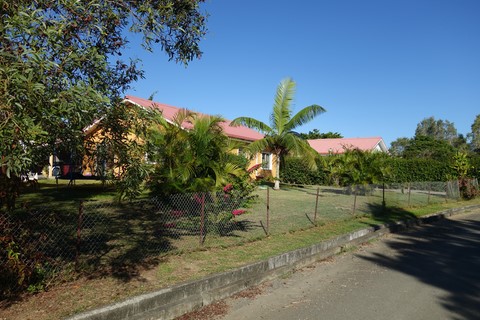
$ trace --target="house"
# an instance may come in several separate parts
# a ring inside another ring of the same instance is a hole
[[[308,140],[308,142],[313,149],[317,151],[320,155],[343,154],[346,150],[357,149],[363,151],[367,151],[389,153],[385,143],[381,137],[370,137],[368,138],[340,138],[320,139]]]
[[[162,111],[162,115],[167,121],[171,122],[174,116],[181,108],[176,107],[142,98],[137,97],[129,95],[127,95],[123,102],[127,104],[131,104],[146,108],[155,108]],[[226,120],[222,125],[224,132],[230,138],[242,141],[248,142],[252,142],[263,138],[263,135],[256,131],[249,128],[243,126],[233,127],[230,126],[230,121]],[[184,127],[188,130],[190,124],[186,123],[185,122]]]
[[[154,108],[161,111],[163,116],[167,121],[172,123],[174,117],[181,108],[176,107],[169,105],[130,95],[127,95],[122,102],[128,105],[133,105],[149,109]],[[270,152],[265,151],[261,153],[254,155],[250,163],[249,167],[254,167],[258,168],[251,173],[252,178],[259,177],[259,176],[264,177],[274,176],[275,172],[274,157]],[[264,136],[260,133],[244,126],[230,126],[231,121],[227,120],[221,124],[222,125],[225,135],[231,139],[245,143],[249,143],[263,138]],[[93,135],[98,134],[98,125],[100,121],[96,122],[84,130],[86,135]],[[92,175],[92,170],[88,169],[88,166],[84,166],[83,175]],[[181,126],[187,130],[192,127],[190,123],[185,123]],[[235,151],[238,155],[242,153],[242,149],[236,149]],[[197,112],[200,116],[202,114]]]

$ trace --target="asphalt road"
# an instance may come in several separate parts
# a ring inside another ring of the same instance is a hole
[[[273,319],[277,320],[308,319],[380,319],[384,320],[409,319],[480,319],[480,209],[474,212],[460,215],[430,225],[426,225],[398,234],[392,234],[348,252],[318,263],[266,284],[256,290],[260,293],[254,297],[227,298],[228,312],[225,316],[216,319],[230,320],[247,319]]]

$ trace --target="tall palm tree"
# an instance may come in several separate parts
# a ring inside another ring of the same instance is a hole
[[[270,118],[270,126],[258,120],[248,117],[240,117],[233,120],[231,125],[235,126],[242,125],[259,131],[265,135],[265,137],[250,144],[249,149],[254,154],[267,150],[275,155],[275,163],[276,167],[275,180],[275,189],[279,189],[280,184],[279,181],[280,165],[286,155],[303,156],[311,168],[315,168],[316,164],[315,159],[317,154],[310,146],[307,141],[298,136],[294,129],[310,121],[315,117],[326,110],[322,107],[315,104],[304,108],[292,116],[292,110],[291,106],[296,86],[295,82],[290,78],[286,78],[279,84],[275,95],[273,109]]]

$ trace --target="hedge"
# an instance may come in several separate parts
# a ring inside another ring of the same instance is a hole
[[[437,181],[447,181],[449,176],[455,175],[450,164],[433,160],[423,159],[411,159],[395,158],[393,157],[388,159],[386,163],[390,167],[391,175],[387,182],[414,182]]]
[[[390,167],[390,178],[384,181],[389,183],[416,182],[447,181],[449,176],[455,175],[450,163],[445,163],[433,160],[421,159],[406,159],[393,157],[389,157],[385,164]],[[314,171],[309,169],[305,163],[301,158],[287,158],[280,172],[280,179],[285,183],[312,185],[327,185],[329,180],[328,174],[319,160],[318,163],[318,169]],[[480,165],[480,159],[476,159],[479,165],[472,171],[473,176],[479,178],[478,176]]]

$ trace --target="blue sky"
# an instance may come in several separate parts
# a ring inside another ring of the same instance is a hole
[[[146,53],[132,41],[128,55],[142,60],[146,78],[136,83],[129,94],[147,98],[155,92],[155,101],[210,114],[219,114],[228,119],[246,115],[268,123],[277,84],[286,77],[292,77],[298,85],[293,106],[295,111],[312,104],[322,105],[328,111],[297,130],[304,133],[316,128],[322,132],[339,132],[345,137],[363,137],[382,136],[388,145],[399,137],[412,137],[419,122],[430,116],[455,123],[458,133],[467,134],[480,108],[480,0],[307,0],[301,1],[271,0],[207,0],[201,7],[209,13],[208,25],[209,31],[201,46],[204,53],[201,59],[190,63],[188,67],[168,61],[164,52]]]

